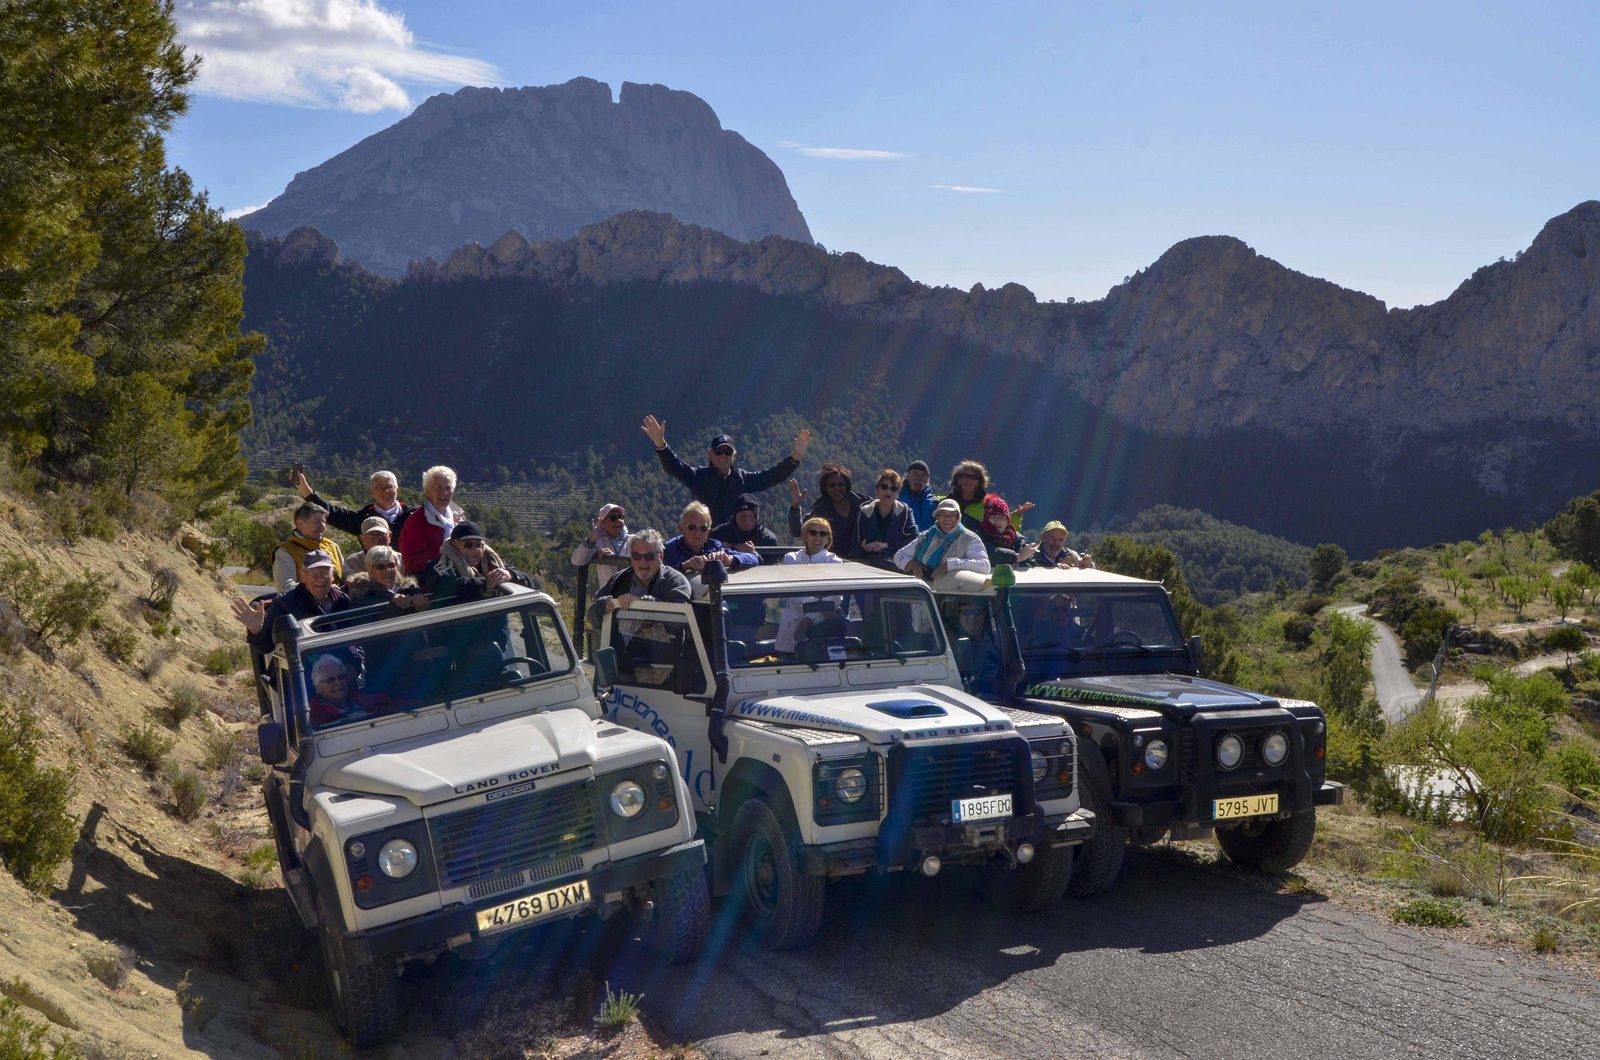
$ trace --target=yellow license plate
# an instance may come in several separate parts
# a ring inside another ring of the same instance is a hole
[[[1234,798],[1215,799],[1213,803],[1213,815],[1215,820],[1221,820],[1255,816],[1277,813],[1279,809],[1279,795],[1275,793]]]
[[[591,901],[588,882],[584,880],[522,897],[476,912],[479,934],[487,934],[505,930],[531,922],[568,912]]]

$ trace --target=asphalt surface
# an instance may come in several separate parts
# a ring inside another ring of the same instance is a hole
[[[1595,1057],[1600,1034],[1600,980],[1543,959],[1482,949],[1335,906],[1317,895],[1276,895],[1256,877],[1220,871],[1161,854],[1133,855],[1121,886],[1093,900],[1069,900],[1032,916],[1000,913],[971,891],[957,871],[930,881],[908,876],[849,880],[830,887],[823,929],[811,946],[778,954],[759,950],[719,901],[714,941],[698,964],[661,969],[619,931],[530,934],[486,960],[407,986],[403,1002],[420,1029],[446,1012],[456,1021],[500,1010],[517,982],[542,974],[570,984],[573,967],[585,968],[594,981],[644,994],[643,1011],[674,1042],[695,1042],[711,1057],[1037,1057],[1372,1058],[1449,1056],[1454,1059]]]
[[[1417,688],[1403,661],[1400,641],[1388,626],[1366,615],[1367,604],[1338,607],[1338,612],[1358,617],[1365,617],[1376,625],[1377,639],[1373,646],[1371,665],[1374,684],[1380,707],[1389,722],[1398,722],[1411,712],[1423,698],[1425,691]]]

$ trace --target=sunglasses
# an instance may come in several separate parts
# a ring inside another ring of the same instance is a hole
[[[371,569],[382,570],[392,570],[397,569],[397,564],[393,562],[387,563],[374,563],[369,565]]]
[[[805,536],[812,537],[831,538],[831,533],[820,530],[805,530]]]
[[[844,489],[849,485],[845,480],[837,479],[829,482],[827,487],[828,489],[839,488]]]
[[[462,539],[459,543],[462,548],[473,549],[481,549],[486,547],[486,543],[483,539],[475,538],[470,539]]]
[[[976,618],[984,616],[984,611],[980,609],[964,609],[960,610],[960,616],[966,618]]]
[[[712,528],[708,524],[688,523],[683,526],[684,532],[703,532],[708,531]]]
[[[893,485],[885,483],[886,484],[879,484],[877,487],[878,492],[893,493],[898,488]]]
[[[979,480],[981,476],[973,472],[963,472],[954,476],[955,479],[960,480]]]
[[[635,562],[651,562],[656,561],[659,557],[659,552],[652,552],[648,553],[630,553],[630,559]]]
[[[616,512],[608,515],[607,519],[610,521],[620,522],[624,520],[626,513]]]
[[[733,447],[727,446],[723,446],[711,450],[716,455],[730,457],[735,455],[736,451]]]

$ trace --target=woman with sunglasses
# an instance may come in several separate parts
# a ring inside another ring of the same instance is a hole
[[[966,460],[957,464],[952,471],[948,497],[957,501],[960,508],[963,526],[974,532],[979,532],[985,519],[985,499],[989,492],[990,480],[985,466],[974,460]],[[1013,525],[1020,531],[1023,515],[1035,506],[1030,500],[1011,510],[1010,515]]]
[[[379,545],[366,550],[366,571],[351,576],[347,581],[345,589],[354,607],[364,607],[382,603],[393,603],[397,610],[412,610],[417,590],[416,582],[400,574],[400,555],[389,546]]]
[[[894,555],[918,534],[910,506],[898,499],[902,477],[892,468],[880,472],[875,488],[876,500],[865,502],[858,511],[855,529],[855,551],[851,557],[883,569],[894,570]]]
[[[614,557],[626,560],[626,544],[629,534],[625,521],[625,512],[622,505],[607,503],[600,508],[587,538],[578,544],[571,556],[571,562],[574,567],[584,567],[596,559]]]
[[[868,502],[868,498],[854,492],[849,469],[831,462],[823,465],[818,480],[820,495],[807,514],[807,518],[823,518],[829,523],[832,533],[834,553],[841,556],[850,556],[854,549],[856,537],[856,520],[862,506]],[[797,538],[801,538],[802,522],[800,505],[805,493],[792,478],[788,483],[791,503],[789,513],[790,533]]]
[[[802,548],[785,554],[782,563],[789,564],[837,563],[843,561],[830,547],[833,543],[833,535],[831,527],[826,519],[814,516],[806,520],[801,528]]]

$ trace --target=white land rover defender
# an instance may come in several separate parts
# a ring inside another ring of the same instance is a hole
[[[569,917],[629,911],[641,920],[644,940],[670,961],[695,957],[709,928],[704,851],[670,748],[659,738],[606,722],[551,598],[513,585],[504,595],[399,614],[379,606],[305,620],[279,619],[271,654],[254,653],[263,718],[260,730],[261,757],[270,766],[263,793],[287,890],[301,921],[320,935],[337,1024],[360,1047],[391,1036],[397,1021],[396,978],[408,960],[431,960],[448,951],[480,956],[512,930]]]
[[[934,877],[944,865],[981,865],[985,891],[1008,907],[1032,911],[1060,898],[1071,874],[1074,847],[1091,834],[1094,816],[1078,807],[1075,737],[1056,717],[988,705],[964,692],[928,586],[899,574],[845,562],[826,565],[765,565],[724,576],[720,563],[708,566],[705,597],[690,604],[634,602],[601,618],[595,661],[611,719],[665,739],[674,747],[709,849],[713,894],[735,894],[761,943],[774,949],[804,944],[818,931],[827,881],[850,874],[910,869]]]

